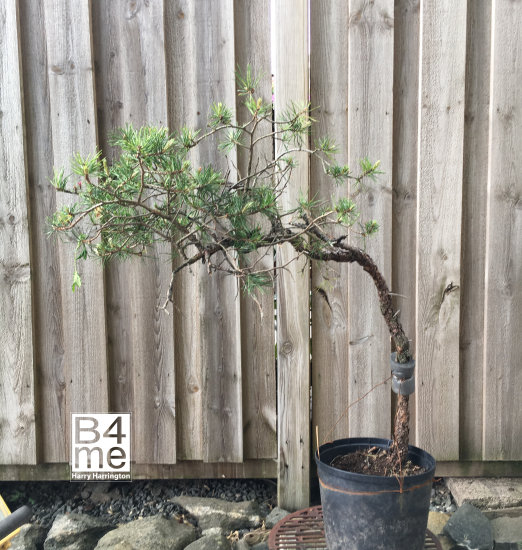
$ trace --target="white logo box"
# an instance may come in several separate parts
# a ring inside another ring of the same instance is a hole
[[[131,413],[73,413],[71,425],[71,481],[99,481],[103,480],[120,481],[131,481]]]

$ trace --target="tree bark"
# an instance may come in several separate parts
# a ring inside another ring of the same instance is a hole
[[[412,358],[408,339],[399,320],[397,312],[393,306],[392,299],[388,286],[382,274],[373,259],[361,249],[340,243],[333,245],[318,252],[309,250],[302,239],[293,239],[292,243],[296,251],[303,253],[312,259],[326,261],[357,263],[369,274],[373,281],[378,293],[381,312],[391,335],[397,354],[397,363],[408,363]],[[408,457],[409,434],[409,396],[399,395],[394,427],[392,453],[400,465],[404,464]]]

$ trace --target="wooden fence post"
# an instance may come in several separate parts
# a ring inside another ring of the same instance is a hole
[[[83,262],[79,268],[83,282],[81,290],[73,293],[71,289],[74,267],[74,251],[69,243],[59,243],[59,265],[55,266],[56,276],[60,278],[61,310],[57,313],[63,316],[63,333],[55,336],[64,351],[60,362],[51,366],[53,375],[60,379],[55,389],[61,396],[60,417],[53,428],[64,427],[59,434],[67,443],[64,456],[56,457],[60,461],[68,460],[70,435],[70,412],[106,412],[108,408],[108,380],[105,320],[105,297],[102,265],[95,262]],[[50,100],[50,119],[54,167],[64,167],[65,176],[71,174],[70,159],[76,153],[87,155],[96,150],[97,143],[96,126],[96,111],[94,91],[94,68],[91,38],[92,34],[90,2],[86,0],[45,0],[43,4],[47,59]],[[60,196],[56,198],[58,208],[71,199]]]
[[[18,8],[17,0],[9,0],[0,4],[0,221],[0,402],[2,406],[0,429],[0,464],[34,464],[36,459],[33,344],[29,236],[26,161],[25,157],[21,66],[20,62]]]
[[[112,410],[133,412],[133,459],[138,463],[171,464],[176,462],[175,376],[173,318],[158,308],[164,301],[172,270],[169,245],[162,243],[154,245],[154,253],[140,261],[109,263],[106,268],[106,285],[108,348]],[[110,164],[115,152],[108,142],[111,135],[116,129],[131,123],[135,128],[148,125],[167,126],[167,87],[164,44],[164,6],[162,0],[138,7],[122,0],[108,2],[93,2],[93,27],[97,91],[99,143]],[[151,446],[151,430],[156,436]]]
[[[461,230],[463,156],[465,60],[466,48],[466,3],[456,3],[447,0],[438,2],[421,2],[419,124],[417,195],[418,199],[417,238],[417,326],[416,347],[417,351],[416,406],[417,414],[416,443],[442,460],[457,460],[459,455],[459,362]]]
[[[309,281],[308,270],[301,260],[290,265],[286,270],[279,273],[277,283],[277,332],[278,382],[278,504],[290,511],[309,505],[310,442],[309,301]],[[276,118],[290,101],[307,103],[309,99],[308,40],[308,2],[304,0],[278,0],[275,4],[274,23],[276,55],[275,78],[275,112]],[[308,168],[309,162],[306,155],[301,154],[298,159],[299,165],[293,172],[290,184],[281,200],[284,207],[295,204],[299,196],[308,194],[309,178]],[[295,253],[290,245],[283,245],[278,249],[277,260],[279,265],[285,265]]]
[[[522,158],[520,152],[522,137],[521,95],[520,86],[522,79],[522,10],[519,4],[505,0],[493,2],[492,21],[492,39],[488,193],[486,256],[486,274],[484,392],[485,408],[483,438],[483,460],[518,460],[522,455],[522,410],[520,406],[520,396],[522,392],[522,219]]]

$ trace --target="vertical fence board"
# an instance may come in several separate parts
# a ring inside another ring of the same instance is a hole
[[[196,426],[203,434],[199,443],[197,434],[181,434],[183,456],[195,456],[189,447],[192,441],[201,449],[201,457],[207,462],[222,461],[240,462],[243,455],[241,381],[241,345],[239,322],[239,305],[237,283],[234,278],[215,272],[209,277],[206,272],[207,267],[198,265],[193,268],[195,276],[189,284],[199,296],[197,304],[188,304],[189,299],[180,288],[180,282],[189,280],[188,276],[178,279],[175,307],[186,322],[198,315],[198,340],[192,340],[191,351],[196,351],[193,357],[186,346],[176,336],[176,346],[180,343],[183,347],[180,351],[182,361],[193,362],[199,359],[199,365],[180,364],[177,356],[178,377],[178,411],[185,403],[200,404],[202,408],[201,418],[194,413],[180,412],[184,431]],[[209,4],[202,10],[187,2],[167,3],[167,23],[169,42],[182,57],[178,60],[168,57],[174,63],[169,78],[172,95],[169,102],[171,124],[178,128],[184,125],[205,129],[211,104],[220,101],[230,106],[235,106],[234,57],[234,21],[232,0]],[[225,169],[224,158],[216,153],[216,141],[212,140],[198,147],[193,160],[202,164],[211,163]],[[186,335],[188,327],[184,327],[180,333]]]
[[[267,290],[256,294],[257,305],[251,297],[241,294],[241,323],[243,402],[244,458],[275,458],[277,454],[276,419],[275,343],[274,336],[274,293]],[[249,63],[254,73],[261,77],[259,88],[255,94],[270,102],[272,92],[271,85],[270,1],[266,0],[251,2],[247,0],[235,0],[234,6],[235,42],[235,53],[236,65],[244,72]],[[266,255],[252,255],[250,262],[258,261],[261,268],[270,269],[273,265],[273,255],[270,250]],[[267,140],[255,150],[256,159],[272,158],[272,143]],[[238,150],[238,166],[242,175],[247,173],[247,157]],[[239,120],[248,120],[250,116],[247,109],[239,102],[237,113]],[[258,135],[271,132],[271,126],[267,123],[260,126]]]
[[[43,3],[24,0],[20,2],[20,17],[22,49],[27,167],[30,199],[33,296],[33,326],[38,328],[34,332],[34,367],[38,382],[36,388],[38,414],[39,460],[48,463],[64,461],[66,456],[65,420],[66,416],[63,327],[59,273],[59,253],[57,240],[46,235],[46,219],[56,208],[56,193],[48,181],[53,169],[53,159],[50,112],[45,30],[43,10]]]
[[[174,318],[176,381],[177,446],[177,460],[203,460],[202,413],[203,405],[202,401],[203,369],[200,341],[198,278],[195,268],[181,271],[175,278],[172,309]],[[196,66],[189,61],[196,57],[196,45],[194,23],[194,6],[187,0],[167,2],[165,8],[165,31],[169,126],[172,131],[178,131],[185,125],[192,128],[200,127],[202,117],[196,100],[198,85]],[[177,258],[173,261],[178,265],[182,260]]]
[[[483,438],[483,459],[520,459],[522,451],[520,394],[522,394],[522,222],[522,162],[520,151],[522,140],[522,95],[520,89],[522,78],[522,11],[519,4],[505,0],[498,0],[493,4],[492,19],[493,31],[492,35],[490,129],[488,188],[485,330],[484,399],[485,410]]]
[[[27,181],[24,140],[18,13],[18,3],[14,0],[10,0],[0,5],[0,157],[0,175],[2,183],[0,187],[0,399],[2,405],[2,420],[0,426],[0,464],[35,464],[36,457],[32,316],[28,212]]]
[[[458,460],[459,446],[459,339],[460,293],[458,289],[460,282],[460,260],[464,94],[466,33],[466,4],[422,2],[421,7],[421,55],[418,180],[417,303],[417,378],[416,398],[417,414],[416,442],[442,460]]]
[[[349,76],[348,91],[349,125],[348,133],[349,163],[353,167],[366,155],[373,161],[380,160],[385,174],[381,175],[377,182],[364,182],[370,189],[358,199],[361,210],[361,221],[376,219],[383,229],[363,244],[358,237],[350,236],[351,243],[366,247],[367,252],[373,257],[387,280],[391,281],[391,199],[393,107],[393,51],[394,39],[393,26],[394,4],[393,0],[381,0],[374,3],[352,0],[350,4],[349,39]],[[349,320],[351,345],[349,350],[350,364],[350,401],[354,402],[389,375],[390,348],[388,331],[381,314],[376,290],[372,280],[356,265],[350,265],[348,286],[350,299]],[[390,433],[390,412],[391,393],[389,384],[380,386],[351,410],[349,421],[350,435],[388,437]]]
[[[347,290],[348,280],[348,264],[333,264],[326,265],[315,262],[312,266],[312,383],[313,412],[312,433],[318,426],[320,442],[348,436],[348,416],[339,417],[349,404],[348,377],[349,354],[348,349],[349,336],[348,329],[349,294]],[[347,131],[348,122],[348,36],[346,29],[348,18],[348,4],[343,0],[325,0],[311,3],[311,101],[317,123],[313,128],[312,140],[327,135],[334,139],[339,149],[338,162],[346,162],[348,155]],[[310,196],[329,201],[332,192],[337,199],[348,195],[348,188],[334,184],[324,173],[323,167],[319,159],[311,158]],[[316,444],[315,436],[312,443]]]
[[[243,434],[242,411],[241,345],[238,289],[237,282],[233,277],[217,272],[209,276],[203,273],[199,281],[199,291],[202,297],[200,304],[201,339],[204,379],[203,426],[204,460],[208,462],[241,462],[243,458]],[[221,101],[232,108],[235,104],[234,27],[233,0],[226,0],[218,4],[212,3],[208,10],[195,10],[195,21],[197,55],[196,59],[198,87],[197,106],[201,114],[201,122],[205,121],[212,103]],[[216,150],[216,142],[212,141],[201,149],[201,163],[212,163],[227,170],[223,158]],[[201,273],[206,271],[206,266],[201,266]],[[231,162],[236,162],[231,153]]]
[[[51,103],[51,115],[53,162],[56,167],[64,167],[65,174],[70,173],[70,158],[76,152],[90,154],[96,149],[96,116],[94,98],[93,65],[91,46],[91,27],[88,1],[46,0],[44,4],[48,74]],[[79,266],[83,283],[81,290],[73,293],[71,289],[74,265],[73,258],[74,251],[70,243],[60,244],[60,285],[63,322],[64,370],[66,389],[66,419],[55,428],[66,425],[66,433],[61,435],[69,441],[69,412],[105,412],[108,406],[108,394],[103,274],[101,265],[94,262],[86,262]],[[58,207],[69,200],[58,193],[56,201]]]
[[[172,317],[159,308],[168,288],[171,270],[170,247],[164,244],[156,244],[148,255],[157,257],[144,260],[109,264],[106,273],[107,295],[108,359],[111,366],[111,404],[113,409],[133,412],[133,458],[140,463],[173,463],[176,459],[176,441],[174,375],[174,341]],[[146,125],[167,126],[167,110],[163,21],[163,2],[130,4],[122,0],[93,3],[93,26],[95,30],[96,76],[100,145],[111,161],[113,154],[107,138],[117,128],[132,123],[135,128]],[[156,436],[151,446],[151,430]]]
[[[310,441],[309,393],[310,389],[309,358],[309,279],[300,259],[278,274],[277,289],[277,304],[278,400],[278,505],[290,510],[308,506],[309,496]],[[275,71],[275,109],[276,117],[290,101],[306,103],[309,99],[308,62],[308,6],[306,1],[281,0],[275,4],[274,19],[274,43],[276,50]],[[282,208],[294,206],[299,196],[308,194],[309,177],[308,170],[309,163],[306,155],[300,155],[298,159],[299,165],[292,174],[291,183],[282,197]],[[277,265],[285,265],[295,254],[290,245],[282,245],[277,252]]]
[[[398,295],[394,297],[395,308],[400,311],[400,319],[406,333],[410,339],[411,350],[415,356],[415,337],[416,237],[417,192],[416,186],[417,168],[418,100],[419,70],[419,8],[420,0],[396,0],[395,5],[394,68],[394,105],[393,150],[392,245],[392,291]],[[415,400],[410,398],[410,442],[415,445]]]
[[[483,410],[483,391],[484,313],[485,255],[488,152],[489,118],[489,93],[491,14],[491,2],[470,2],[468,6],[466,82],[464,141],[462,237],[460,367],[460,460],[480,460],[482,456],[482,437],[483,415],[488,412]]]

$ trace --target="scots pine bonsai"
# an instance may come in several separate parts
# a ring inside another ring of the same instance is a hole
[[[172,298],[174,279],[178,272],[198,262],[206,264],[209,273],[223,271],[237,278],[245,292],[254,295],[258,289],[272,284],[280,266],[268,269],[260,259],[264,254],[272,257],[275,246],[289,243],[295,251],[295,258],[304,257],[309,260],[358,263],[372,278],[379,296],[381,312],[390,332],[399,364],[411,361],[409,343],[393,305],[389,288],[376,263],[363,249],[346,242],[349,232],[360,234],[361,244],[379,229],[376,220],[361,220],[356,198],[379,173],[379,164],[363,158],[356,172],[334,161],[337,146],[326,136],[309,146],[310,129],[313,123],[310,105],[292,104],[274,119],[272,103],[255,94],[259,81],[248,67],[244,74],[237,73],[238,96],[248,112],[247,120],[237,121],[231,108],[219,102],[212,105],[207,128],[201,130],[185,127],[173,134],[165,128],[128,126],[114,133],[111,143],[122,151],[110,166],[99,150],[89,156],[76,155],[72,163],[73,175],[66,176],[63,170],[55,172],[52,182],[57,191],[74,195],[74,199],[54,213],[50,220],[52,232],[72,238],[76,244],[75,263],[90,256],[106,261],[150,254],[151,245],[157,242],[168,243],[178,260],[166,293],[165,309]],[[303,197],[288,209],[283,209],[279,199],[287,187],[296,164],[296,155],[303,153],[317,157],[333,183],[346,189],[346,196],[338,200],[323,201]],[[406,459],[409,434],[408,396],[400,395],[393,438],[393,456],[398,472]],[[200,144],[217,148],[224,157],[220,167],[196,159]],[[80,274],[74,269],[73,291],[81,285]],[[237,154],[246,160],[239,169]]]

